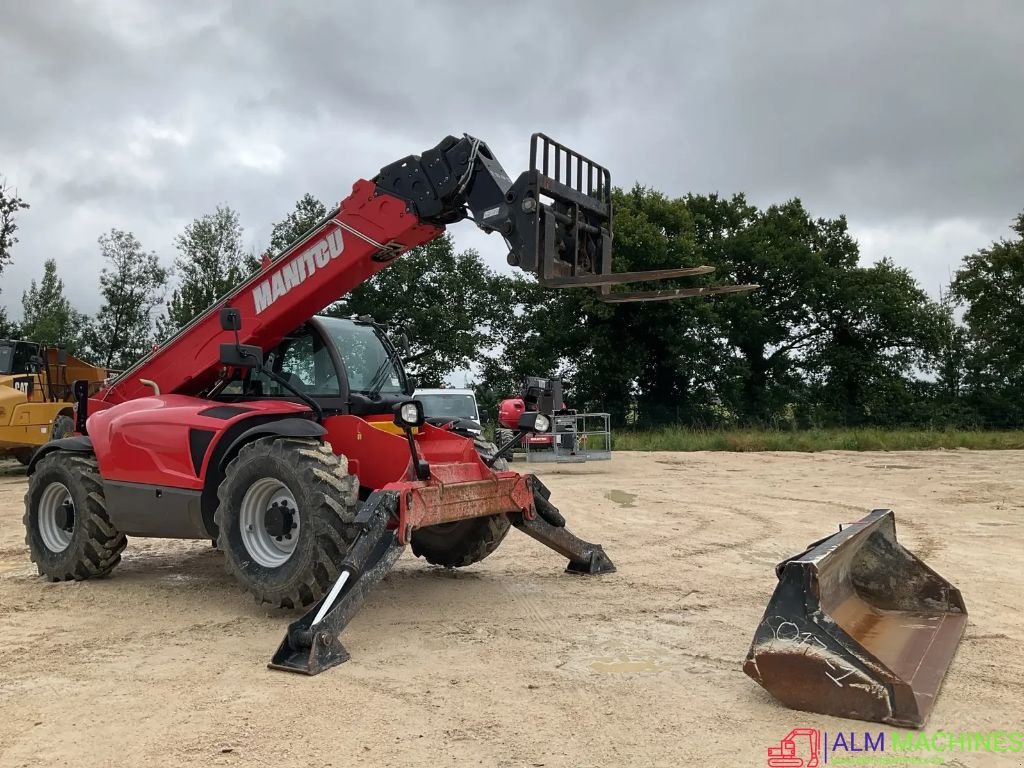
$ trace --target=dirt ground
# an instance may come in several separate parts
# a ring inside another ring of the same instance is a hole
[[[492,557],[458,573],[430,568],[407,552],[343,634],[353,660],[312,679],[265,668],[292,614],[260,608],[229,579],[209,542],[131,540],[123,562],[108,580],[50,585],[37,577],[25,551],[21,518],[25,480],[16,464],[0,464],[0,766],[244,765],[249,766],[764,766],[767,750],[795,726],[859,733],[884,727],[791,711],[780,706],[740,670],[753,633],[775,585],[774,563],[877,506],[895,509],[899,540],[963,590],[970,624],[926,731],[1024,730],[1024,602],[1024,481],[1021,452],[945,452],[920,453],[726,454],[617,454],[612,461],[566,466],[535,465],[575,533],[604,545],[619,571],[591,579],[563,574],[564,560],[514,529]],[[1024,753],[945,755],[946,766],[1024,765]]]

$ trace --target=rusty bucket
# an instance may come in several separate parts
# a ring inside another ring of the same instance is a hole
[[[776,566],[777,586],[758,627],[744,664],[744,671],[787,707],[798,710],[915,728],[924,726],[967,624],[967,612],[960,591],[897,542],[893,510],[878,509]]]

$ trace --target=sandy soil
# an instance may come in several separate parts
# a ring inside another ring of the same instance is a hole
[[[14,464],[0,465],[0,766],[252,765],[257,766],[588,766],[765,765],[766,749],[796,726],[860,732],[872,725],[791,711],[780,706],[740,671],[742,660],[772,590],[774,563],[877,506],[894,507],[901,541],[963,590],[971,622],[926,730],[1024,730],[1024,618],[1024,539],[1022,453],[953,452],[876,454],[619,454],[611,461],[538,469],[575,532],[605,545],[619,572],[591,580],[562,574],[562,559],[515,530],[491,558],[459,573],[433,569],[406,553],[344,634],[353,661],[312,679],[266,669],[290,615],[260,608],[229,579],[209,542],[133,540],[119,569],[107,580],[49,585],[36,576],[24,549],[21,516],[25,481]],[[1021,765],[1024,755],[948,755],[946,765]]]

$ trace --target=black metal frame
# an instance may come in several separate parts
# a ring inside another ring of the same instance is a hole
[[[513,182],[484,142],[468,135],[461,139],[450,136],[420,156],[411,155],[383,168],[375,179],[378,191],[405,199],[411,212],[427,222],[444,225],[471,217],[482,230],[502,234],[509,248],[508,263],[536,275],[541,284],[551,288],[591,288],[600,300],[617,303],[683,298],[753,290],[757,285],[709,286],[698,289],[673,289],[664,291],[612,292],[612,285],[694,276],[714,271],[708,266],[616,273],[612,271],[613,210],[610,172],[598,163],[538,132],[531,137],[531,167]]]
[[[350,654],[338,637],[361,606],[369,591],[389,573],[405,549],[390,524],[398,518],[400,501],[398,491],[373,491],[362,505],[355,521],[358,532],[342,564],[339,579],[345,578],[343,585],[329,593],[289,626],[268,667],[276,670],[315,675],[350,659]],[[600,544],[593,544],[578,538],[564,527],[564,518],[549,501],[550,491],[537,479],[531,476],[530,480],[538,515],[529,520],[520,512],[508,514],[510,522],[518,529],[567,558],[566,573],[595,575],[615,572],[615,567]],[[322,612],[321,621],[314,621]]]

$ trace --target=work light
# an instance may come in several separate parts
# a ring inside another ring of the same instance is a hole
[[[418,401],[404,401],[395,408],[395,419],[397,426],[412,428],[421,426],[424,421],[424,416],[422,404]]]

